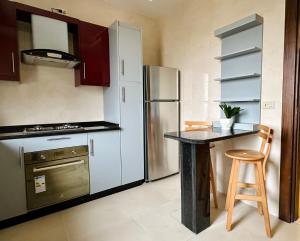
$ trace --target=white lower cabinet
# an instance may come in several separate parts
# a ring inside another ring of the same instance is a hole
[[[90,194],[92,194],[113,188],[121,185],[121,167],[120,144],[120,130],[114,131],[106,131],[102,132],[88,133],[89,153],[90,184]]]
[[[76,146],[87,145],[87,134],[85,133],[82,133],[78,134],[60,135],[50,136],[36,137],[28,138],[24,139],[24,152],[32,152],[46,150],[62,148]]]
[[[6,219],[23,214],[27,212],[26,203],[25,171],[24,170],[23,147],[23,139],[14,139],[12,140],[6,140],[0,141],[0,168],[1,172],[0,179],[0,220]]]
[[[121,176],[121,164],[120,141],[120,129],[113,131],[107,131],[70,135],[66,135],[47,137],[39,137],[19,139],[4,140],[0,141],[0,221],[27,213],[26,190],[24,159],[24,152],[29,152],[41,150],[46,150],[71,146],[86,145],[88,142],[89,148],[90,191],[90,194],[92,194],[110,189],[122,185]]]
[[[143,101],[142,97],[143,87],[141,83],[132,82],[126,81],[121,81],[120,84],[121,89],[122,97],[120,112],[120,121],[122,129],[121,132],[121,148],[122,170],[122,185],[128,184],[134,182],[144,179],[144,168],[143,135]]]

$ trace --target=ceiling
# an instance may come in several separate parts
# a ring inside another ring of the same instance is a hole
[[[184,0],[151,0],[153,1],[147,0],[102,0],[114,6],[130,11],[136,12],[149,17],[156,18],[162,17],[168,13],[169,13],[175,10],[178,6],[184,2]]]

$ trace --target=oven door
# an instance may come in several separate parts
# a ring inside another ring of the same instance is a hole
[[[26,166],[26,174],[27,208],[30,210],[36,209],[47,206],[74,198],[89,194],[89,176],[88,157],[85,156],[65,159],[27,165]]]

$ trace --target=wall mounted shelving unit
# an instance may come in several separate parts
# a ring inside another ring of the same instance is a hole
[[[263,36],[263,18],[256,14],[254,14],[243,19],[221,28],[217,29],[215,32],[215,36],[221,39],[222,48],[221,52],[221,56],[214,58],[220,61],[221,65],[221,77],[214,80],[220,82],[221,86],[221,99],[215,102],[226,103],[235,106],[240,106],[243,110],[236,120],[234,128],[253,129],[255,125],[260,123],[261,111],[261,84],[262,62]],[[213,125],[218,126],[217,122]]]
[[[250,54],[253,53],[261,51],[261,48],[255,47],[250,48],[246,49],[231,53],[229,53],[225,55],[217,57],[215,57],[215,59],[220,60],[224,60],[237,57]]]
[[[229,81],[238,80],[251,78],[260,77],[261,75],[257,73],[252,73],[254,74],[249,74],[237,76],[228,77],[222,78],[218,78],[214,80],[216,81]]]

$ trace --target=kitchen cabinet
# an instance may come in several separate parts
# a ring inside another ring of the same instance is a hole
[[[121,81],[120,86],[121,90],[121,94],[120,121],[122,129],[121,132],[121,145],[122,167],[122,184],[127,184],[139,180],[144,179],[144,169],[143,136],[143,108],[142,110],[143,97],[141,93],[143,92],[143,88],[141,83],[136,83],[128,81]]]
[[[87,145],[87,136],[86,132],[81,134],[76,134],[62,135],[50,136],[36,137],[28,138],[24,139],[23,143],[24,147],[24,152],[32,152],[45,150],[61,148],[76,146]]]
[[[14,140],[6,140],[0,141],[0,168],[1,172],[0,179],[0,220],[2,220],[23,214],[27,212],[26,203],[26,198],[25,175],[24,169],[23,148],[23,139],[18,139]]]
[[[110,86],[109,53],[109,49],[108,28],[89,23],[80,21],[78,31],[79,47],[79,51],[80,57],[82,62],[76,71],[76,85]]]
[[[16,10],[13,3],[6,0],[2,0],[0,3],[0,51],[1,54],[0,59],[0,80],[19,81],[19,61],[18,44],[17,27]]]
[[[128,26],[124,24],[119,26],[119,58],[121,70],[120,73],[120,81],[127,81],[142,82],[142,67],[141,69],[142,63],[142,47],[141,34],[140,30],[133,27]]]
[[[104,88],[104,117],[106,121],[110,121],[116,123],[120,123],[121,130],[120,134],[121,152],[121,161],[122,185],[142,180],[144,179],[144,170],[143,117],[143,105],[142,64],[141,31],[134,27],[116,21],[109,29],[110,60],[111,74],[111,83],[110,88]],[[124,51],[128,45],[128,51]]]
[[[121,168],[120,145],[120,130],[112,131],[88,133],[89,150],[89,158],[90,180],[90,194],[92,194],[113,188],[121,185]]]

